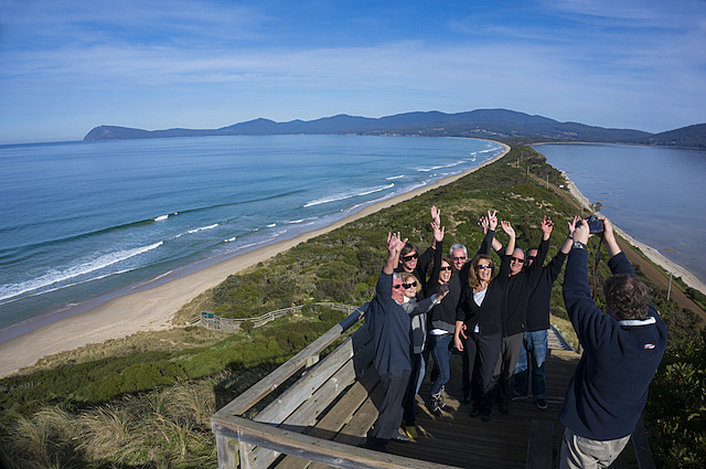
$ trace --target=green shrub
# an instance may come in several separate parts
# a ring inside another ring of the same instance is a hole
[[[650,397],[644,413],[645,421],[656,465],[661,468],[702,468],[706,462],[706,328],[682,340],[670,342],[667,351],[650,389]]]

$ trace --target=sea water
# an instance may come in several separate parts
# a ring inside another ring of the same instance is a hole
[[[669,259],[690,271],[703,282],[706,282],[706,217],[704,206],[706,195],[706,151],[642,146],[588,144],[584,145],[563,145],[539,145],[534,148],[546,156],[549,163],[566,174],[592,203],[600,202],[602,213],[635,239],[656,249]]]
[[[326,226],[375,202],[403,193],[482,164],[503,151],[498,143],[472,139],[297,135],[293,136],[243,136],[155,139],[0,146],[0,329],[0,336],[40,315],[70,309],[92,298],[115,295],[156,284],[159,280],[254,248]]]

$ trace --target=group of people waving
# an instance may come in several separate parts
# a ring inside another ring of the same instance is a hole
[[[540,378],[533,379],[533,389],[538,407],[547,408],[544,399],[543,364],[546,346],[539,363],[532,349],[529,361],[524,345],[526,341],[528,301],[544,272],[547,276],[549,293],[543,296],[542,320],[537,321],[546,341],[546,332],[549,327],[549,299],[552,285],[571,246],[567,241],[553,263],[559,266],[549,271],[543,268],[553,224],[548,216],[541,221],[542,240],[538,247],[525,252],[515,245],[516,232],[509,221],[498,222],[497,211],[490,211],[477,222],[485,236],[476,254],[470,259],[465,245],[453,244],[445,256],[443,245],[445,230],[441,223],[439,209],[431,207],[432,245],[420,255],[416,247],[397,233],[389,233],[387,241],[388,258],[378,282],[376,295],[370,303],[366,321],[377,345],[376,367],[388,390],[381,415],[372,431],[371,445],[389,439],[408,440],[407,435],[398,431],[401,421],[408,427],[415,424],[415,398],[426,375],[426,364],[432,361],[430,411],[438,416],[445,410],[444,389],[450,378],[450,359],[454,349],[463,354],[463,401],[471,404],[471,415],[489,421],[497,394],[501,413],[508,413],[513,396],[527,396],[527,365]],[[389,405],[396,415],[391,416],[389,433],[382,437],[376,429],[385,427],[385,411]],[[504,247],[494,236],[498,225],[510,239]],[[516,368],[521,355],[524,368],[518,375],[526,381],[515,384]],[[491,255],[491,248],[499,254],[500,265],[496,266]],[[578,218],[569,223],[570,234]]]
[[[498,222],[495,210],[478,220],[485,237],[470,262],[466,246],[453,244],[447,257],[443,252],[444,230],[437,207],[431,207],[433,243],[422,255],[398,233],[387,234],[387,259],[366,314],[366,322],[376,350],[375,366],[386,394],[379,415],[365,442],[368,447],[383,450],[390,439],[411,440],[398,430],[403,419],[406,427],[414,425],[415,397],[426,374],[426,363],[433,358],[430,411],[439,416],[444,409],[444,387],[449,380],[452,349],[460,351],[463,357],[463,401],[471,404],[470,415],[489,421],[496,399],[501,413],[508,413],[513,398],[527,399],[530,375],[535,406],[546,410],[544,369],[552,287],[567,259],[563,293],[567,314],[584,349],[565,395],[558,418],[565,427],[559,459],[559,469],[608,467],[625,447],[647,401],[648,388],[666,348],[667,328],[650,299],[650,289],[639,279],[616,240],[610,220],[590,216],[587,221],[575,216],[568,224],[568,236],[553,259],[544,265],[554,224],[546,215],[540,223],[542,237],[538,246],[524,251],[516,246],[516,233],[509,221]],[[588,244],[590,236],[600,237],[607,250],[612,276],[603,282],[605,312],[595,304],[588,281]],[[509,239],[504,247],[494,236],[499,224]],[[492,260],[491,249],[499,255],[499,266]]]

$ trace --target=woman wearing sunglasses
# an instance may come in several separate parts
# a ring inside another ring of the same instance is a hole
[[[486,254],[477,254],[470,264],[468,282],[463,288],[458,306],[454,337],[454,347],[467,355],[467,375],[471,381],[471,398],[472,408],[470,415],[474,417],[480,415],[483,421],[490,421],[492,408],[493,372],[499,357],[502,338],[502,312],[507,288],[509,281],[510,257],[514,249],[515,242],[514,231],[506,248],[506,255],[501,257],[500,273],[494,277],[494,267],[491,257]],[[491,237],[497,224],[497,219],[491,221]],[[473,379],[474,370],[478,373],[478,380]],[[509,227],[509,222],[503,222],[503,229],[506,223]]]
[[[427,322],[427,312],[435,305],[440,303],[446,295],[448,290],[443,288],[436,294],[417,302],[417,294],[420,289],[420,284],[417,278],[411,273],[402,272],[401,277],[404,290],[404,302],[402,306],[411,317],[412,351],[412,370],[408,386],[403,403],[404,409],[403,426],[415,426],[414,408],[415,398],[425,372],[425,362],[422,353],[426,344]]]
[[[438,417],[446,407],[442,394],[445,386],[450,378],[451,343],[455,329],[456,309],[461,293],[461,285],[458,277],[455,273],[452,261],[448,256],[442,256],[439,262],[434,262],[430,279],[425,292],[426,297],[438,292],[443,288],[448,288],[448,293],[442,302],[434,306],[428,315],[430,320],[428,340],[428,348],[434,360],[434,369],[432,373],[433,381],[431,389],[431,400],[430,411]]]

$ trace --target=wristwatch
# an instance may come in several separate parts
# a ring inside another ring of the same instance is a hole
[[[586,245],[583,243],[579,241],[574,241],[573,246],[573,248],[578,249],[586,249]]]

